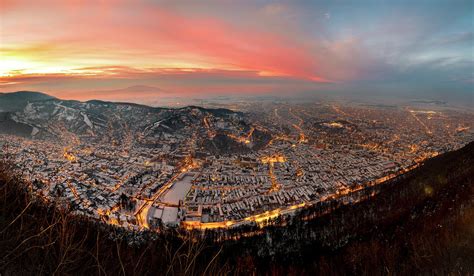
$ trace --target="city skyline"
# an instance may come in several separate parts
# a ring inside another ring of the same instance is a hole
[[[376,190],[423,165],[428,160],[441,154],[460,149],[473,140],[473,113],[446,107],[443,103],[416,102],[400,105],[376,105],[320,101],[297,103],[276,102],[265,99],[232,103],[233,110],[217,105],[213,108],[190,106],[179,108],[155,108],[143,105],[97,101],[69,101],[34,92],[17,92],[0,95],[0,116],[0,144],[4,152],[12,156],[35,194],[47,203],[65,199],[74,211],[94,220],[136,231],[150,230],[161,231],[160,227],[195,229],[236,228],[247,225],[263,225],[280,216],[293,215],[303,209],[338,201],[351,205],[377,195]]]

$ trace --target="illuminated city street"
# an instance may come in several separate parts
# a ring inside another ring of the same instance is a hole
[[[470,113],[453,110],[430,110],[405,107],[389,110],[351,105],[314,103],[316,104],[282,104],[246,105],[242,107],[246,117],[232,111],[221,115],[212,110],[198,109],[172,110],[158,113],[140,123],[133,123],[133,119],[114,117],[115,123],[130,126],[119,131],[109,124],[101,136],[89,131],[74,134],[73,130],[67,130],[50,142],[35,138],[53,133],[41,129],[32,133],[33,139],[2,137],[4,149],[13,155],[27,180],[31,181],[33,190],[47,201],[66,197],[74,209],[91,217],[111,224],[134,229],[154,229],[159,226],[205,229],[237,226],[248,223],[264,224],[268,220],[283,214],[292,214],[297,210],[323,201],[334,200],[344,197],[344,202],[356,202],[362,199],[357,196],[357,191],[383,182],[416,167],[426,159],[461,147],[473,138],[474,116]],[[162,133],[154,137],[153,128],[160,128],[165,132],[174,121],[166,121],[169,113],[182,121],[171,137]],[[32,113],[48,107],[39,105],[29,107],[29,114],[18,114],[18,121],[38,124],[40,121],[29,121]],[[95,118],[83,120],[83,112],[92,112],[85,109],[78,116],[86,127],[94,129]],[[145,146],[149,143],[162,145],[151,151]],[[78,108],[99,108],[100,106],[79,106]],[[188,119],[188,112],[197,117]],[[130,125],[140,128],[131,131]],[[134,107],[140,113],[142,107]]]

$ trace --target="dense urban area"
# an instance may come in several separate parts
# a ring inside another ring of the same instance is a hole
[[[361,200],[353,192],[387,181],[416,167],[428,158],[460,148],[474,139],[474,113],[436,106],[402,105],[371,105],[324,102],[300,103],[244,103],[232,105],[232,110],[191,107],[172,109],[95,101],[83,102],[45,99],[28,103],[19,110],[8,113],[1,120],[6,130],[0,136],[1,153],[13,159],[24,179],[29,182],[32,191],[46,202],[60,202],[78,214],[121,227],[135,230],[180,227],[187,229],[201,229],[235,227],[248,224],[263,224],[269,219],[285,214],[290,215],[301,208],[345,196],[347,205]]]

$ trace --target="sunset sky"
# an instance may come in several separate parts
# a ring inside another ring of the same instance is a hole
[[[474,80],[474,9],[472,1],[244,1],[48,1],[0,0],[0,91],[34,90],[69,99],[145,100],[166,96],[258,95],[291,95],[297,93],[356,93],[367,91],[373,93],[446,97],[459,95],[472,100]]]

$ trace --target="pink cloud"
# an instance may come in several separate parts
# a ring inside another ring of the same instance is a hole
[[[39,6],[25,8],[18,18],[22,23],[16,24],[21,28],[15,28],[15,22],[8,22],[8,36],[19,37],[34,30],[34,38],[29,42],[57,45],[55,51],[48,51],[42,58],[47,59],[49,55],[60,62],[73,63],[96,64],[102,62],[104,66],[120,63],[138,68],[148,67],[155,62],[160,67],[164,64],[193,64],[204,68],[250,70],[259,72],[263,75],[277,75],[294,77],[319,82],[328,79],[318,73],[321,67],[310,47],[285,35],[240,27],[215,18],[202,16],[190,17],[146,3],[142,3],[131,6],[121,1],[103,1],[98,6],[86,1],[53,1],[49,11]],[[44,23],[26,18],[34,14],[34,18],[45,18]]]
[[[272,76],[261,76],[255,71],[226,70],[214,69],[192,69],[170,68],[149,69],[145,70],[120,66],[102,67],[95,67],[81,68],[85,70],[100,70],[105,73],[97,75],[85,75],[80,72],[76,74],[27,74],[5,77],[0,77],[0,91],[8,92],[22,89],[38,91],[42,91],[57,97],[67,99],[86,100],[93,99],[147,102],[154,98],[173,97],[181,97],[237,94],[235,95],[277,93],[313,91],[321,85],[326,85],[317,82],[290,77]]]

